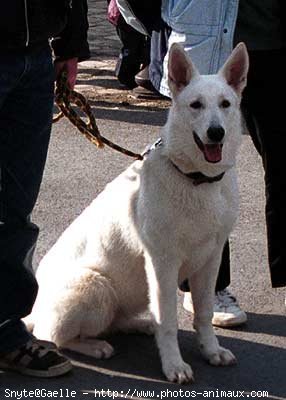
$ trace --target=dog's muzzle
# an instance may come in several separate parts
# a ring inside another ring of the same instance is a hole
[[[224,131],[219,131],[221,132],[216,132],[216,137],[215,139],[210,137],[215,133],[213,132],[208,132],[208,135],[213,142],[211,143],[206,143],[206,144],[201,141],[198,135],[194,131],[193,134],[194,140],[198,147],[202,152],[207,162],[213,163],[217,163],[221,161],[222,157],[222,153],[223,143],[221,143],[221,139],[222,140],[224,135]]]

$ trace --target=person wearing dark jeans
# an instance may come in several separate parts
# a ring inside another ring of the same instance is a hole
[[[48,148],[51,130],[55,79],[64,69],[67,73],[68,84],[73,88],[76,78],[77,62],[89,58],[89,51],[87,41],[87,1],[77,0],[71,2],[63,0],[54,0],[48,4],[44,1],[17,2],[13,1],[0,5],[1,47],[0,59],[0,369],[9,369],[33,376],[50,377],[63,374],[71,369],[71,362],[60,354],[54,345],[39,341],[29,332],[21,319],[30,313],[37,295],[38,287],[32,268],[32,260],[39,230],[37,226],[31,222],[31,215],[40,189]],[[53,42],[55,56],[55,67],[49,42],[51,36],[58,36]]]
[[[241,41],[245,42],[248,48],[250,66],[247,85],[242,98],[242,108],[253,143],[262,159],[265,175],[266,209],[265,209],[267,233],[268,255],[272,288],[286,287],[286,262],[285,258],[286,238],[283,228],[286,222],[286,182],[284,174],[284,162],[283,157],[285,145],[285,129],[283,112],[284,102],[277,99],[277,89],[285,86],[285,52],[286,48],[285,31],[285,23],[286,17],[285,2],[278,0],[273,1],[249,0],[248,2],[236,1],[231,5],[223,0],[212,2],[212,8],[220,4],[226,12],[221,29],[217,31],[223,47],[228,40],[224,38],[224,34],[230,34],[233,40],[233,45]],[[213,324],[218,326],[227,327],[241,324],[246,321],[246,315],[240,308],[234,296],[228,291],[227,287],[230,283],[230,259],[228,245],[226,243],[218,278],[215,299]],[[185,292],[184,307],[189,311],[193,312],[191,296],[186,281],[182,288]],[[175,32],[174,41],[182,40],[181,32]],[[191,44],[186,33],[186,43],[182,43],[191,50]],[[198,5],[193,2],[192,15]],[[182,7],[181,11],[185,21],[187,17]],[[236,25],[232,31],[232,22]],[[194,31],[190,32],[190,36],[196,31],[194,26]],[[200,22],[196,20],[195,27]],[[232,21],[233,15],[237,18]],[[223,54],[222,48],[218,51]],[[177,22],[181,19],[177,18]],[[167,21],[172,25],[171,21]]]

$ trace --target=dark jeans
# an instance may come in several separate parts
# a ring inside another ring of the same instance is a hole
[[[54,84],[54,71],[50,50],[48,46],[43,49],[28,51],[24,54],[15,54],[1,51],[0,56],[0,225],[0,353],[10,351],[27,342],[30,336],[20,319],[29,314],[33,306],[37,293],[38,286],[32,268],[32,257],[38,234],[38,229],[29,219],[38,196],[47,154],[51,128]]]

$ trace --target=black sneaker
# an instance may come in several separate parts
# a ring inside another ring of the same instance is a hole
[[[63,375],[72,369],[72,365],[70,361],[62,355],[59,352],[56,346],[48,342],[41,341],[33,338],[26,344],[18,349],[11,352],[0,357],[0,369],[17,371],[25,375],[48,378]]]

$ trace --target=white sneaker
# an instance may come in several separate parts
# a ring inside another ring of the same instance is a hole
[[[236,299],[227,289],[217,292],[215,295],[212,323],[214,326],[223,327],[232,327],[241,325],[247,321],[247,316],[245,312],[240,308],[238,303]],[[190,292],[185,292],[184,297],[183,305],[184,309],[192,313],[194,312],[192,300]]]

